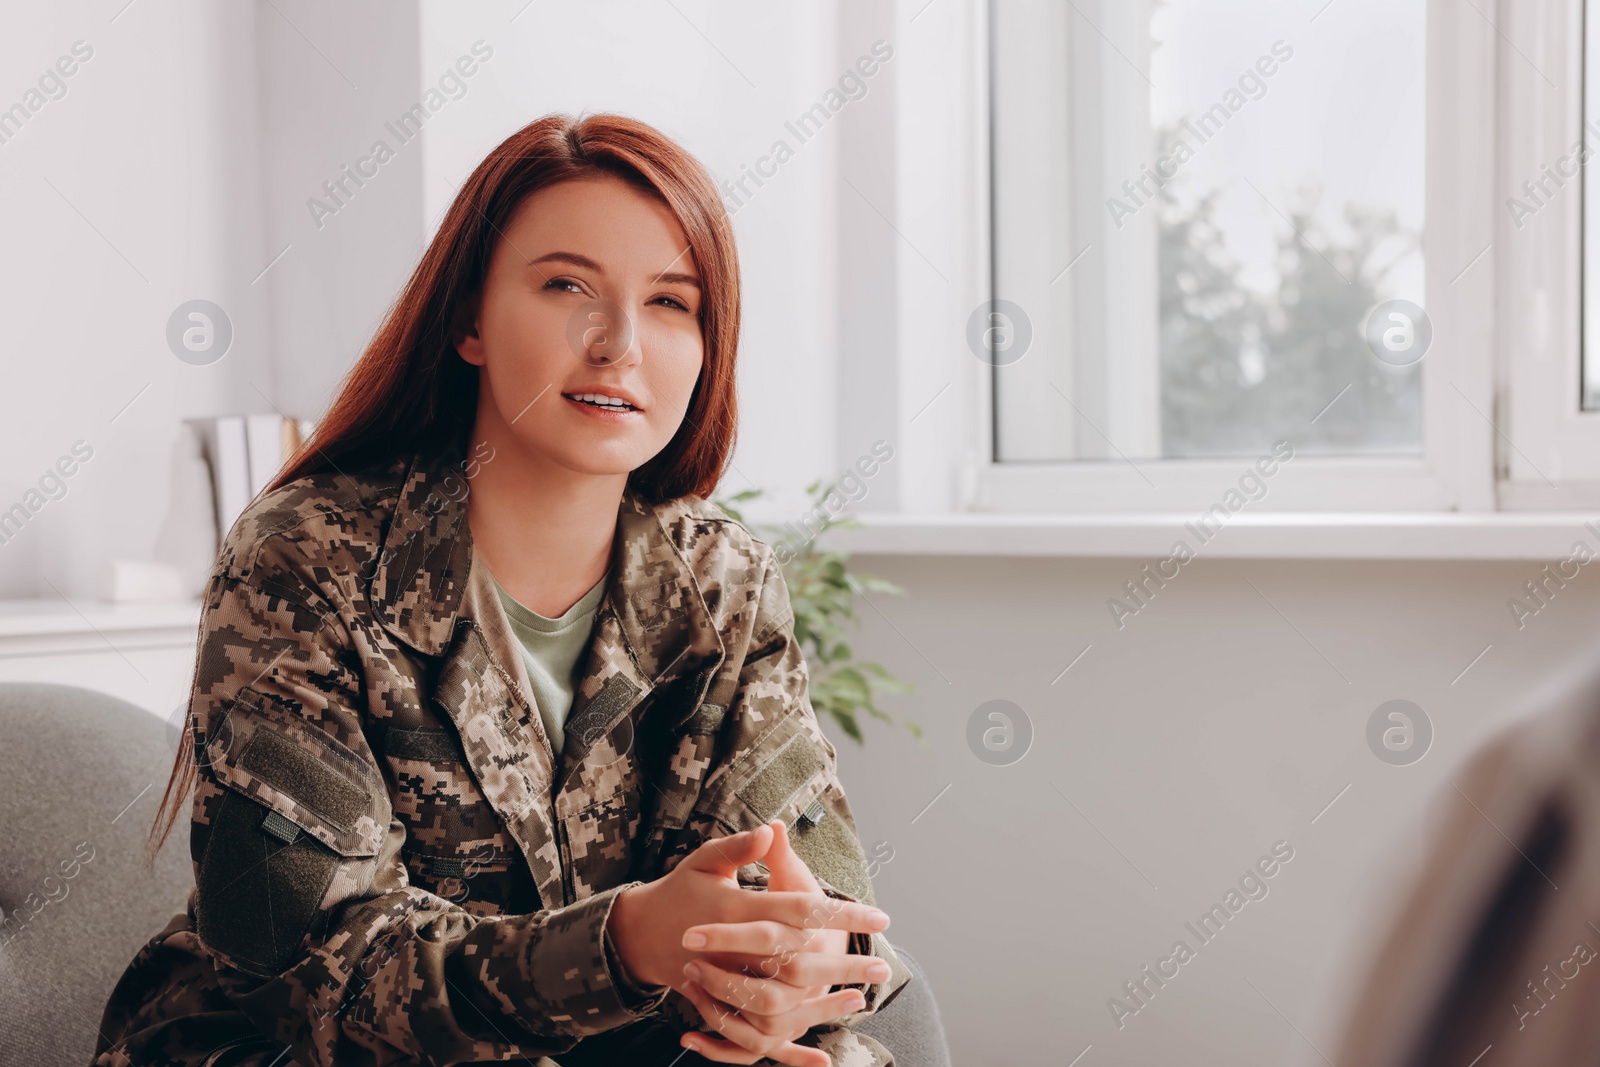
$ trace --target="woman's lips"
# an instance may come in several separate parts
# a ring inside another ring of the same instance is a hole
[[[643,412],[636,408],[619,409],[607,408],[583,401],[577,400],[563,394],[562,398],[564,402],[576,408],[586,416],[607,423],[619,423],[636,416],[642,416]]]

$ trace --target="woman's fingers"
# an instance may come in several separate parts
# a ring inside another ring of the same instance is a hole
[[[793,1042],[786,1042],[765,1053],[752,1052],[733,1042],[704,1033],[685,1034],[681,1042],[683,1046],[698,1053],[704,1058],[720,1062],[749,1065],[770,1060],[793,1067],[831,1067],[831,1057],[818,1049],[799,1045]]]
[[[795,976],[769,977],[731,971],[703,959],[694,960],[685,966],[684,976],[724,1004],[754,1018],[761,1017],[753,1025],[770,1034],[776,1030],[767,1020],[783,1020],[785,1026],[791,1013],[810,1008],[815,1002],[844,994],[843,1002],[859,992],[850,988],[830,995],[828,989],[834,985],[851,985],[872,980],[865,977],[875,964],[887,968],[883,961],[871,956],[829,956],[809,954],[817,966],[797,970]],[[819,1016],[817,1022],[857,1009],[849,1008],[844,1012]]]
[[[795,890],[815,893],[820,891],[820,886],[806,864],[791,848],[787,824],[780,819],[767,823],[774,829],[774,838],[764,861],[769,871],[769,889],[785,891]]]
[[[777,1034],[767,1033],[695,982],[689,982],[683,990],[710,1026],[722,1035],[722,1040],[700,1033],[684,1035],[683,1044],[709,1058],[722,1062],[750,1064],[764,1056],[794,1067],[830,1067],[831,1058],[820,1050],[795,1044],[792,1039],[803,1034],[813,1026],[859,1010],[863,1003],[861,995],[853,990],[845,990],[812,1000],[782,1019]],[[770,1026],[774,1020],[762,1018],[761,1022]]]
[[[706,924],[685,930],[684,947],[691,947],[692,934],[699,933],[704,937],[693,950],[701,957],[725,969],[743,968],[746,972],[804,987],[886,981],[891,973],[889,965],[880,958],[872,955],[814,951],[810,944],[814,933],[779,923],[758,921],[748,923]]]
[[[806,1056],[786,1057],[782,1049],[787,1042],[770,1038],[754,1029],[731,1007],[718,1001],[695,982],[688,982],[682,990],[691,1001],[709,1028],[722,1036],[718,1037],[702,1032],[685,1033],[680,1040],[682,1045],[718,1062],[752,1064],[769,1054],[780,1062],[793,1064],[797,1067],[831,1067],[831,1060],[818,1061]],[[801,1049],[802,1053],[821,1051]]]
[[[683,972],[690,981],[698,984],[719,1001],[738,1009],[766,1016],[775,1016],[792,1011],[805,1000],[808,991],[778,980],[731,972],[701,958],[687,963]]]
[[[872,984],[888,980],[892,972],[887,962],[876,956],[858,954],[799,953],[786,957],[751,960],[748,966],[762,976],[803,988],[821,987],[826,988],[836,985]]]
[[[729,878],[733,878],[739,868],[763,858],[772,846],[774,832],[770,823],[757,828],[727,836],[707,840],[682,860],[680,866],[712,873]]]
[[[889,915],[866,903],[836,899],[823,893],[795,892],[780,892],[769,890],[764,892],[741,892],[736,901],[737,914],[733,921],[742,922],[765,920],[780,922],[803,930],[832,929],[863,933],[877,933],[889,927]]]
[[[755,920],[746,922],[703,924],[686,928],[682,942],[683,947],[700,952],[712,953],[717,952],[767,956],[806,951],[815,933],[785,923],[769,920]]]

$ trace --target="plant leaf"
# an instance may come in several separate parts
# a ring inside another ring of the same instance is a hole
[[[782,528],[764,524],[760,527],[769,543],[784,543],[790,550],[788,561],[781,565],[793,608],[793,634],[807,659],[811,674],[810,693],[812,706],[819,718],[833,721],[846,736],[864,745],[860,716],[863,712],[881,721],[894,723],[895,717],[876,705],[879,694],[907,694],[916,692],[916,687],[895,677],[879,663],[855,660],[847,629],[858,624],[856,601],[867,594],[905,595],[903,587],[875,576],[850,574],[847,553],[817,548],[817,537],[831,527],[859,527],[863,525],[851,515],[836,512],[826,504],[839,482],[820,478],[805,486],[811,509],[798,523]],[[729,507],[759,495],[761,490],[746,490],[716,504],[742,523],[742,518]],[[926,747],[921,725],[904,718],[906,729]],[[806,540],[797,546],[790,538],[796,524],[806,532]]]

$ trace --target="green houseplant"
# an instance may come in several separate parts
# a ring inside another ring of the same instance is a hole
[[[812,502],[809,514],[815,533],[800,545],[793,544],[780,527],[746,521],[739,506],[764,494],[762,489],[749,489],[712,501],[727,514],[773,546],[782,546],[779,557],[794,612],[794,630],[804,653],[810,675],[809,693],[814,712],[833,721],[858,744],[864,743],[860,717],[863,712],[890,724],[897,719],[876,705],[876,697],[882,693],[915,693],[915,687],[896,678],[878,662],[857,660],[847,640],[847,629],[857,622],[854,601],[868,593],[904,594],[904,589],[879,577],[849,573],[847,553],[818,550],[815,539],[830,527],[858,527],[862,524],[849,516],[837,520],[824,503],[838,483],[818,480],[805,488]],[[909,718],[900,720],[909,732],[925,745],[921,727]]]

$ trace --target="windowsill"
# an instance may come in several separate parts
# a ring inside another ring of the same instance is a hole
[[[947,515],[857,514],[863,529],[833,528],[821,537],[821,547],[865,554],[1131,558],[1164,558],[1172,554],[1176,540],[1186,541],[1196,558],[1428,560],[1551,560],[1568,558],[1580,537],[1600,556],[1600,535],[1586,530],[1583,524],[1598,517],[1596,512],[1440,513],[1245,513],[1234,516],[1204,544],[1186,525],[1196,522],[1193,514],[1110,514],[1074,515],[969,513]]]

